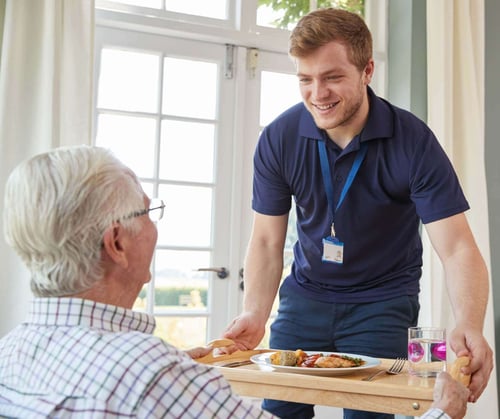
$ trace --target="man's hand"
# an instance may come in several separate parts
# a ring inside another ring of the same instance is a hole
[[[441,372],[436,379],[433,396],[434,401],[432,407],[438,408],[444,411],[453,419],[461,419],[465,416],[467,408],[467,403],[469,396],[469,390],[459,382],[455,380],[446,372]]]
[[[263,325],[257,316],[249,312],[243,312],[232,321],[223,333],[223,337],[232,339],[240,350],[250,350],[255,348],[261,341],[265,332],[265,322]]]
[[[473,332],[457,328],[451,332],[449,339],[451,349],[455,352],[457,357],[465,356],[469,356],[471,360],[468,366],[462,368],[463,374],[471,374],[471,381],[469,387],[470,393],[469,402],[476,402],[486,387],[488,383],[493,367],[493,352],[481,332]]]
[[[208,347],[197,347],[184,351],[193,359],[197,359],[209,354],[212,350],[214,348]]]

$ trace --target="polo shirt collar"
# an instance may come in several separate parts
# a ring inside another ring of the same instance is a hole
[[[368,85],[368,95],[370,103],[370,108],[367,122],[361,133],[361,141],[365,141],[375,139],[392,137],[394,130],[394,116],[389,104],[384,100],[375,95],[372,89]]]

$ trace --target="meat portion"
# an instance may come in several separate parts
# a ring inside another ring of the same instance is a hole
[[[332,355],[328,356],[323,356],[318,358],[315,363],[315,367],[326,368],[348,368],[357,366],[356,362],[351,359],[344,358],[339,356]]]

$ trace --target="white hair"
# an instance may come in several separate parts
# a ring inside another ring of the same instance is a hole
[[[34,294],[41,297],[70,295],[86,290],[102,279],[103,273],[101,262],[102,241],[104,232],[115,221],[144,207],[144,194],[135,174],[118,160],[109,150],[88,146],[58,148],[36,156],[22,163],[13,170],[6,184],[4,204],[4,230],[7,243],[13,247],[31,272],[31,288]],[[134,219],[120,221],[134,232]]]

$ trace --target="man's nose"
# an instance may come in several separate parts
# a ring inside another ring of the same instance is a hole
[[[319,100],[324,98],[328,96],[329,95],[329,91],[327,86],[326,83],[325,83],[320,80],[318,80],[313,82],[312,89],[312,95],[314,99]]]

